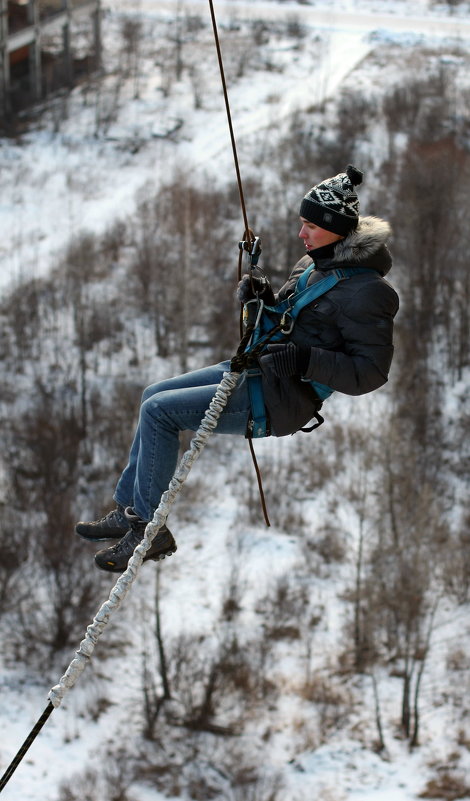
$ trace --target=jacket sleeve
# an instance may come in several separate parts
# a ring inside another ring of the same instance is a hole
[[[361,286],[339,313],[336,322],[342,337],[344,344],[340,352],[312,346],[308,367],[303,379],[317,381],[335,390],[351,395],[360,395],[373,391],[386,383],[393,355],[393,319],[398,309],[398,297],[394,289],[385,281]]]

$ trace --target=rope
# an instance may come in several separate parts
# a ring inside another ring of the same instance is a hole
[[[264,491],[262,482],[262,478],[260,469],[257,460],[253,444],[253,441],[251,437],[248,437],[249,446],[254,468],[256,474],[261,505],[266,526],[269,527],[271,526],[268,514]]]
[[[54,709],[54,706],[50,702],[38,720],[7,769],[0,780],[0,792],[1,792],[22,760],[32,743],[39,733]]]
[[[103,603],[89,626],[76,654],[58,684],[51,689],[48,696],[49,703],[44,712],[35,725],[0,781],[0,793],[8,781],[53,710],[60,705],[67,691],[73,687],[93,654],[96,644],[111,616],[119,607],[137,576],[146,554],[159,530],[165,522],[171,508],[187,477],[192,466],[203,450],[210,436],[216,428],[221,414],[239,378],[239,373],[229,372],[224,375],[193,439],[188,450],[184,453],[169,484],[168,490],[164,492],[152,520],[147,525],[143,540],[137,545],[125,571],[119,578],[110,593],[107,601]]]
[[[86,636],[82,641],[76,655],[58,684],[51,689],[48,698],[55,707],[59,706],[65,694],[75,683],[91,656],[97,641],[113,612],[118,608],[128,592],[158,531],[166,521],[169,511],[182,487],[193,464],[200,455],[206,444],[208,439],[217,426],[218,420],[239,377],[239,373],[225,373],[218,387],[206,413],[188,449],[183,456],[170,482],[168,490],[164,493],[151,521],[147,525],[143,539],[136,548],[126,570],[120,577],[111,591],[109,598],[101,607],[87,631]]]
[[[227,88],[219,38],[217,25],[213,3],[213,0],[209,0],[209,4],[213,30],[224,97],[225,104],[233,154],[237,179],[241,207],[245,229],[245,238],[253,235],[249,228],[246,207],[245,203],[235,139]]]
[[[237,151],[227,87],[218,31],[214,7],[213,0],[209,0],[210,12],[219,67],[230,136],[235,167],[242,214],[244,222],[245,230],[243,240],[247,242],[249,248],[254,244],[255,238],[253,232],[249,227]],[[261,473],[257,461],[252,440],[249,438],[249,447],[257,479],[258,486],[263,513],[266,525],[270,526],[263,488]],[[242,269],[242,251],[240,250],[238,262],[238,281],[241,281]],[[242,337],[243,329],[243,311],[241,308],[239,321],[240,335]]]

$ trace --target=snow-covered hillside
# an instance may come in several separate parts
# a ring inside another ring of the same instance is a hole
[[[470,799],[470,739],[465,712],[468,690],[469,606],[443,598],[432,621],[432,641],[420,687],[421,721],[420,746],[411,750],[399,727],[402,675],[382,665],[354,674],[347,649],[359,542],[375,533],[362,516],[375,502],[361,458],[361,434],[386,417],[391,399],[386,390],[366,399],[335,398],[330,420],[317,438],[258,442],[256,448],[275,508],[273,527],[263,528],[248,451],[235,439],[214,437],[194,469],[174,514],[179,552],[159,568],[162,631],[183,680],[186,672],[201,682],[209,659],[225,646],[233,695],[218,697],[220,726],[234,729],[231,737],[171,728],[160,718],[152,740],[142,740],[144,665],[149,689],[158,685],[155,621],[156,569],[146,564],[131,592],[98,644],[92,664],[49,721],[3,792],[2,801],[167,801],[209,799],[208,787],[216,787],[227,801],[398,801]],[[133,221],[137,203],[181,171],[197,186],[223,187],[233,180],[233,161],[206,5],[115,0],[104,9],[106,79],[97,92],[79,86],[68,99],[50,102],[38,128],[22,134],[20,141],[1,140],[0,287],[5,298],[13,285],[50,274],[73,235],[87,230],[101,235],[121,219]],[[313,126],[322,115],[327,138],[335,104],[324,102],[344,88],[376,98],[378,91],[402,83],[402,65],[446,63],[455,64],[458,81],[464,82],[467,61],[455,51],[469,35],[468,7],[460,4],[451,16],[446,5],[431,5],[424,0],[344,0],[328,4],[216,3],[243,179],[247,182],[261,170],[274,175],[279,167],[252,159],[283,136],[297,110],[310,113]],[[12,658],[11,651],[0,663],[0,773],[4,769],[47,704],[47,694],[66,666],[67,653],[44,665]],[[154,372],[168,374],[177,363],[150,354],[153,332],[136,330],[140,356],[148,348],[147,360],[133,366],[129,347],[118,364],[113,350],[96,355],[96,363],[110,362],[104,382],[121,373],[143,382]],[[174,12],[202,19],[197,35],[184,43],[186,68],[180,80],[170,79],[160,64],[174,58]],[[122,77],[121,22],[126,14],[142,22],[143,40],[136,71]],[[357,146],[372,167],[381,163],[389,143],[378,120],[371,140]],[[113,311],[123,275],[116,268],[109,286],[96,282],[89,297],[101,293]],[[297,497],[285,496],[293,465],[311,469]],[[464,408],[465,376],[453,386],[449,417]],[[17,379],[24,397],[39,365],[20,370]],[[245,671],[250,658],[264,681],[254,689]],[[112,586],[113,578],[105,575],[96,598],[97,610]],[[306,189],[317,177],[307,168],[295,181]],[[245,19],[264,21],[255,44]],[[237,240],[226,242],[227,260],[236,261]],[[63,560],[68,560],[70,532],[63,532]],[[378,716],[383,728],[384,749],[378,749]],[[64,339],[70,331],[54,307]],[[293,193],[292,226],[296,227],[297,195]],[[69,338],[71,373],[78,367]],[[93,572],[93,548],[83,544]],[[238,663],[228,647],[238,642]],[[404,136],[400,131],[393,142],[398,151]],[[369,186],[380,183],[372,168]],[[213,225],[225,225],[225,213]]]
[[[86,90],[76,90],[70,99],[51,102],[46,118],[38,130],[22,135],[20,146],[10,140],[0,140],[0,176],[3,197],[0,219],[0,287],[13,281],[43,274],[71,236],[83,229],[99,233],[134,210],[136,194],[149,182],[158,186],[178,164],[199,175],[199,181],[232,175],[232,156],[215,51],[207,34],[202,56],[194,52],[197,70],[194,77],[203,96],[202,107],[195,110],[195,85],[186,79],[175,84],[169,97],[165,97],[160,71],[155,65],[159,18],[171,19],[175,12],[197,14],[205,25],[210,26],[209,8],[202,2],[178,5],[144,0],[140,3],[116,2],[104,8],[104,29],[109,77],[99,96],[92,98]],[[247,37],[240,58],[247,61],[246,76],[234,82],[233,63],[226,64],[232,110],[237,140],[273,125],[298,111],[332,96],[344,79],[379,42],[395,37],[412,48],[425,40],[438,41],[448,36],[465,40],[470,36],[470,25],[466,7],[459,6],[454,16],[444,15],[445,6],[428,7],[428,2],[351,2],[303,5],[292,3],[222,3],[215,8],[221,29],[240,20],[296,21],[305,31],[304,47],[298,48],[279,34],[264,50],[268,62],[265,69],[250,70],[251,50],[258,48]],[[134,100],[132,80],[119,89],[115,72],[120,56],[112,47],[118,39],[120,19],[124,13],[134,13],[155,36],[148,36],[142,45],[138,98]],[[100,114],[104,117],[117,92],[119,110],[109,123],[100,122]],[[241,162],[242,176],[249,177],[256,165]],[[169,139],[162,138],[183,119],[185,124]]]

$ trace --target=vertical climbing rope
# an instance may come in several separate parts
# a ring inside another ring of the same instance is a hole
[[[244,222],[245,230],[244,239],[252,241],[254,237],[249,227],[240,169],[230,107],[220,44],[213,0],[209,0],[209,5],[214,37],[218,60],[222,86],[225,104],[227,119],[230,135],[237,180],[241,208]]]
[[[210,12],[216,49],[226,110],[227,119],[231,141],[241,207],[244,222],[245,230],[243,238],[245,245],[250,252],[255,240],[253,232],[249,227],[238,156],[234,132],[226,82],[217,24],[213,2],[213,0],[209,0]],[[248,437],[250,452],[256,475],[258,487],[264,519],[268,528],[270,525],[262,482],[261,473],[257,461],[252,439]],[[242,276],[242,250],[240,249],[238,264],[238,281],[240,281]],[[243,311],[240,312],[240,337],[242,337],[243,329],[242,317]]]

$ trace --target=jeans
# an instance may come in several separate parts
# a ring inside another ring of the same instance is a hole
[[[163,493],[167,489],[176,467],[179,453],[179,432],[183,430],[197,430],[206,411],[225,372],[230,371],[230,362],[226,361],[151,385],[143,393],[138,424],[130,451],[128,463],[117,484],[114,496],[115,501],[124,507],[131,506],[143,520],[151,520]],[[250,414],[250,402],[245,378],[242,374],[221,415],[215,431],[219,433],[245,435]]]

